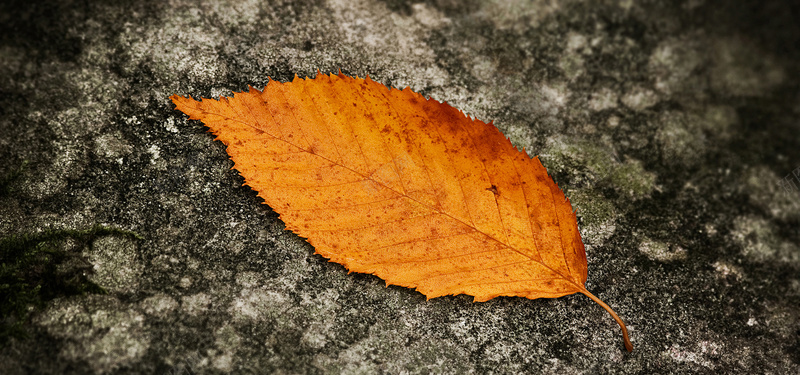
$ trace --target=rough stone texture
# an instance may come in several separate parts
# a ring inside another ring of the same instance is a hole
[[[0,201],[0,234],[29,233],[49,228],[85,229],[99,223],[137,232],[144,240],[102,238],[86,254],[96,269],[94,280],[108,289],[109,295],[55,299],[27,325],[31,336],[0,349],[0,373],[487,373],[800,373],[800,191],[787,191],[778,183],[800,166],[800,26],[800,7],[794,2],[622,1],[345,1],[24,1],[0,3],[0,174],[5,175],[27,159],[29,167]],[[428,300],[414,290],[385,286],[376,276],[352,274],[320,257],[302,239],[289,232],[232,169],[223,146],[169,103],[170,93],[217,97],[299,75],[314,76],[317,70],[363,76],[400,88],[407,86],[495,124],[517,145],[537,154],[577,208],[589,260],[588,289],[612,305],[629,325],[636,351],[625,353],[616,324],[593,301],[578,295],[549,300],[502,298],[474,305],[466,295]]]

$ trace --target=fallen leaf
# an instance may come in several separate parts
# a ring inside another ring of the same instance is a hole
[[[586,290],[587,262],[572,206],[536,157],[530,158],[524,150],[519,152],[495,126],[471,119],[453,107],[406,89],[390,89],[369,79],[352,78],[341,74],[282,82],[270,81],[263,92],[253,89],[219,100],[172,96],[177,109],[202,122],[221,140],[245,181],[285,221],[287,228],[308,240],[318,253],[354,272],[371,273],[391,284],[413,288],[430,298],[448,295],[466,294],[484,302],[498,296],[517,296],[529,298],[553,298],[581,292],[606,309],[621,326],[627,351],[633,350],[624,323],[609,306]]]

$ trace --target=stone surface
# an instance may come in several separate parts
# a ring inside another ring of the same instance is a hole
[[[0,170],[4,176],[27,160],[27,168],[0,200],[0,235],[31,233],[50,228],[86,229],[98,223],[136,232],[145,239],[100,238],[85,254],[95,267],[94,281],[106,287],[110,294],[56,299],[31,317],[28,340],[13,340],[0,350],[0,373],[564,373],[799,373],[800,362],[800,191],[785,184],[800,165],[800,47],[799,7],[792,2],[624,1],[310,1],[176,1],[96,2],[62,1],[7,1],[0,4]],[[223,147],[198,123],[173,110],[167,96],[174,93],[217,97],[297,76],[314,76],[318,70],[364,76],[398,88],[407,86],[495,124],[518,146],[537,154],[577,208],[589,260],[588,289],[609,303],[628,323],[636,350],[625,353],[616,324],[594,303],[581,295],[545,300],[501,298],[475,305],[466,295],[428,300],[414,290],[385,286],[376,276],[352,274],[320,257],[302,239],[290,233],[232,169]]]

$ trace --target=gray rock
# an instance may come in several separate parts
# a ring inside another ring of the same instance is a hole
[[[800,165],[800,31],[797,5],[787,1],[689,2],[449,1],[331,1],[3,2],[0,15],[0,176],[29,161],[28,167],[0,199],[0,235],[35,233],[48,228],[86,229],[98,223],[136,232],[145,239],[100,238],[85,253],[96,269],[92,278],[110,294],[57,298],[35,313],[26,326],[31,336],[0,348],[0,373],[747,373],[800,374],[800,181],[792,174]],[[497,125],[519,147],[538,155],[577,209],[589,262],[588,289],[610,304],[628,324],[635,349],[625,353],[617,325],[592,301],[579,295],[543,300],[498,298],[482,304],[460,295],[429,300],[413,290],[391,286],[371,275],[352,274],[318,256],[304,240],[291,233],[234,170],[223,145],[172,106],[171,93],[214,98],[295,76],[316,76],[316,70],[362,76],[399,88],[408,87]]]

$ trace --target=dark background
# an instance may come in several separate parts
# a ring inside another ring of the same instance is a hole
[[[56,244],[85,258],[93,271],[85,274],[109,293],[55,296],[23,321],[28,338],[11,338],[0,350],[1,373],[141,373],[191,371],[195,373],[457,373],[799,373],[800,365],[800,191],[784,189],[779,183],[800,166],[800,5],[791,1],[653,1],[411,2],[366,0],[321,2],[5,1],[0,4],[0,176],[18,175],[0,185],[0,237],[67,229],[85,230],[99,224],[142,236],[101,235],[85,244],[68,239]],[[429,300],[411,289],[388,287],[375,276],[351,274],[320,257],[300,238],[284,230],[279,218],[242,181],[223,149],[200,124],[173,110],[169,94],[220,97],[274,80],[317,75],[317,70],[364,76],[397,88],[409,87],[495,124],[518,146],[539,157],[576,207],[589,260],[588,289],[611,305],[629,325],[635,350],[625,353],[616,324],[595,304],[580,294],[552,300],[501,298],[474,305],[466,295]]]

